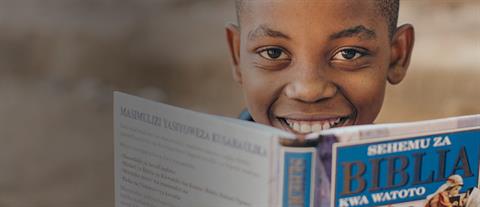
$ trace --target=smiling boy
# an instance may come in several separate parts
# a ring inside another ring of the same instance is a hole
[[[335,127],[373,123],[381,108],[387,83],[396,84],[404,79],[409,63],[414,41],[414,31],[412,26],[408,24],[397,27],[399,0],[364,0],[360,1],[342,0],[237,0],[238,25],[230,24],[226,27],[227,38],[233,62],[233,77],[242,87],[248,111],[254,121],[286,130],[298,134],[305,134]]]

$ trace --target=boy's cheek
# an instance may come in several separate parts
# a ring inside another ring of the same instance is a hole
[[[344,74],[337,79],[337,83],[341,89],[344,96],[349,100],[356,110],[356,120],[355,124],[370,124],[374,121],[381,109],[383,103],[386,85],[386,69],[378,66],[376,67],[367,68],[352,73]]]
[[[248,109],[255,121],[264,124],[271,125],[269,118],[270,114],[269,109],[272,104],[274,97],[275,97],[274,90],[272,87],[275,84],[270,81],[250,73],[246,73],[244,77],[243,88],[244,91]]]
[[[375,119],[380,111],[383,104],[385,89],[385,83],[371,83],[369,84],[364,84],[363,87],[357,87],[356,93],[352,91],[351,99],[350,99],[357,110],[357,120],[356,124],[371,124]]]
[[[383,100],[380,100],[378,101],[365,106],[361,106],[362,109],[359,109],[359,113],[357,123],[355,124],[370,124],[374,122],[377,116],[380,111],[382,104]]]
[[[252,97],[251,93],[247,99],[247,107],[252,117],[255,121],[256,122],[268,125],[272,125],[270,119],[269,121],[268,105],[265,101],[256,99],[255,97]]]

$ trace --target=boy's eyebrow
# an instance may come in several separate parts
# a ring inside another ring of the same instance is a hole
[[[279,31],[277,31],[268,27],[267,25],[263,24],[253,30],[248,33],[248,38],[249,40],[253,40],[259,37],[267,36],[271,37],[289,39],[291,38],[287,35]]]
[[[351,27],[335,33],[329,36],[329,38],[330,40],[342,38],[347,37],[351,37],[356,36],[362,39],[369,39],[376,38],[376,34],[375,31],[369,29],[362,25],[356,25],[358,26]]]

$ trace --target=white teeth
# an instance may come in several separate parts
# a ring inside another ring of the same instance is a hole
[[[300,124],[298,122],[294,122],[296,123],[293,123],[293,125],[292,129],[296,131],[300,131]]]
[[[304,133],[308,133],[312,131],[311,128],[311,126],[307,123],[302,123],[300,128],[300,132]]]
[[[313,127],[311,127],[313,132],[320,132],[322,129],[322,125],[318,123],[315,124],[311,126]]]
[[[334,127],[340,123],[341,122],[341,118],[337,118],[337,119],[324,120],[320,121],[300,121],[289,119],[285,119],[286,122],[290,128],[291,129],[299,133],[305,133],[303,134],[314,132],[320,132],[323,130],[329,129]]]
[[[322,128],[323,130],[328,129],[330,128],[330,124],[328,122],[324,122]]]

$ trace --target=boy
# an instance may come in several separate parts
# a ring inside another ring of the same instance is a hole
[[[236,5],[238,20],[238,25],[230,24],[226,27],[227,38],[233,62],[233,77],[242,87],[248,111],[254,121],[286,130],[301,135],[334,127],[362,124],[369,124],[374,121],[382,106],[386,83],[395,84],[401,82],[405,75],[409,64],[414,41],[414,31],[412,26],[408,24],[397,27],[399,0],[365,0],[360,1],[342,0],[237,0]]]
[[[407,24],[397,27],[398,10],[399,4],[398,0],[364,0],[358,1],[344,0],[236,0],[238,25],[231,24],[226,27],[227,38],[233,62],[233,77],[241,86],[243,90],[248,112],[243,118],[289,131],[301,136],[309,133],[342,126],[373,123],[382,106],[386,84],[397,84],[404,78],[409,64],[414,41],[414,31],[412,26]],[[315,206],[329,206],[330,200],[331,144],[339,140],[329,137],[322,139],[318,147],[317,170]]]

